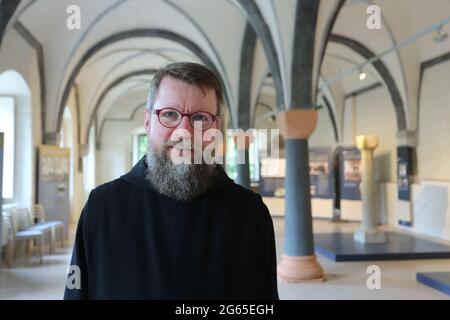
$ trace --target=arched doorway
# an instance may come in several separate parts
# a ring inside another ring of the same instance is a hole
[[[19,205],[28,207],[33,203],[35,191],[33,187],[35,185],[34,180],[34,167],[35,159],[33,151],[33,135],[34,137],[33,117],[31,103],[31,93],[28,85],[20,73],[14,70],[8,70],[0,74],[0,111],[2,115],[0,118],[0,131],[5,131],[5,147],[4,166],[3,191],[4,203],[14,203]]]

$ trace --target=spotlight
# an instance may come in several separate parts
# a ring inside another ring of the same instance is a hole
[[[359,75],[359,79],[362,80],[364,80],[366,78],[367,74],[363,71],[361,70]]]
[[[437,44],[438,43],[445,41],[448,37],[448,33],[443,29],[443,24],[436,29],[436,35],[434,36],[434,40]]]

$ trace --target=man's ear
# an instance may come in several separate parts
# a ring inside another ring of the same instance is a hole
[[[147,133],[149,133],[151,122],[151,111],[146,108],[144,110],[144,127]]]

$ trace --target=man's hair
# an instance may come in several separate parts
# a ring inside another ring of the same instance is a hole
[[[176,79],[183,81],[191,85],[197,85],[204,92],[203,87],[215,89],[217,104],[217,114],[220,115],[221,110],[221,106],[223,102],[223,88],[221,82],[216,74],[208,68],[200,64],[189,62],[179,62],[175,63],[171,63],[161,68],[155,73],[151,82],[146,107],[148,110],[152,110],[158,91],[161,82],[166,75]]]

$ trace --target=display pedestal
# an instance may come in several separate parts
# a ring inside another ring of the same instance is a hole
[[[419,282],[449,295],[450,295],[450,272],[432,272],[430,273],[417,273],[416,279]]]
[[[337,262],[346,261],[362,261],[385,260],[401,260],[424,259],[445,259],[450,258],[450,246],[427,240],[411,235],[404,234],[397,232],[385,232],[387,241],[385,243],[371,244],[355,242],[353,239],[353,233],[320,233],[314,235],[316,253],[323,255]]]

